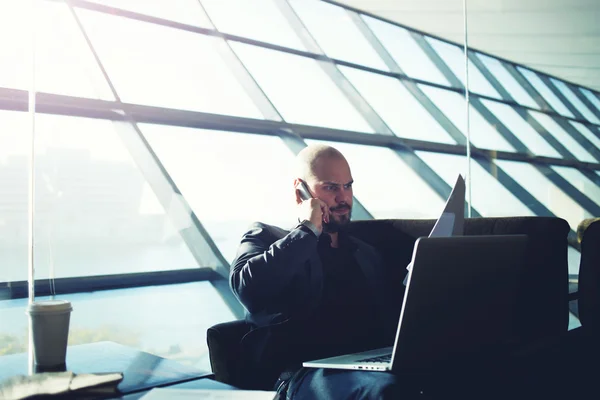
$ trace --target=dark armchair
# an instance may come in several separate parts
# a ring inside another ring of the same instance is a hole
[[[516,317],[521,343],[535,345],[559,340],[567,332],[568,320],[568,292],[567,237],[570,228],[564,219],[547,217],[508,217],[504,218],[474,218],[465,220],[465,235],[476,235],[526,234],[529,238],[522,285],[518,295],[519,311]],[[352,222],[349,229],[351,234],[371,244],[381,252],[386,266],[399,288],[403,288],[402,282],[406,274],[405,268],[410,261],[416,239],[428,235],[436,220],[409,220],[391,219]],[[216,380],[242,388],[255,389],[270,389],[274,382],[266,382],[260,374],[261,366],[249,365],[241,353],[239,343],[243,336],[254,327],[244,321],[233,321],[213,326],[208,330],[207,337],[211,364]],[[402,301],[403,291],[399,289],[398,294],[398,312]]]

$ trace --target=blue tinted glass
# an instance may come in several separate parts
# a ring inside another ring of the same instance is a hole
[[[457,144],[400,81],[394,78],[375,74],[351,68],[341,66],[340,69],[366,100],[394,132],[398,136],[413,139],[453,144]]]
[[[576,187],[581,192],[597,204],[600,205],[600,186],[591,180],[581,172],[574,168],[558,166],[552,166],[551,168],[559,174],[572,185]]]
[[[463,96],[457,93],[450,91],[431,87],[423,85],[418,85],[421,89],[459,130],[466,136],[466,118],[465,101]],[[485,120],[471,105],[470,112],[470,123],[471,141],[476,147],[488,149],[515,152],[515,149],[501,136],[498,131]]]
[[[329,77],[315,60],[245,44],[231,42],[232,47],[275,107],[287,122],[351,130],[355,131],[373,133],[373,130],[362,117],[342,92]]]
[[[473,207],[484,216],[529,216],[534,214],[509,191],[502,185],[498,182],[496,178],[485,170],[477,162],[471,161],[471,182],[473,203]],[[420,157],[451,186],[454,184],[459,173],[466,177],[467,165],[467,161],[466,156],[455,155],[417,151],[417,155]]]
[[[596,124],[600,123],[600,121],[590,110],[571,90],[565,83],[554,78],[550,78],[551,81],[561,92],[577,109],[584,117],[586,119],[591,122]]]
[[[207,371],[210,371],[206,334],[208,328],[219,323],[234,320],[234,316],[210,282],[195,282],[173,285],[160,285],[142,288],[107,290],[88,293],[60,294],[60,298],[72,302],[75,311],[70,316],[69,344],[83,344],[101,341],[108,341],[131,347]],[[27,352],[27,318],[23,317],[27,304],[27,299],[0,301],[0,317],[3,337],[0,343],[0,354],[7,354]],[[36,297],[36,300],[50,300],[48,296]],[[198,315],[192,319],[185,316]]]
[[[590,128],[581,123],[573,121],[569,121],[571,125],[572,125],[597,147],[595,148],[599,150],[600,150],[600,138],[598,134],[594,134]]]
[[[506,104],[486,100],[482,100],[486,107],[530,150],[533,154],[550,157],[558,158],[562,158],[560,154],[545,140],[541,137],[539,133],[510,106]]]
[[[219,31],[270,43],[306,51],[306,49],[292,28],[278,8],[274,0],[201,0],[202,5],[206,10],[211,20]]]
[[[406,75],[414,78],[432,82],[447,86],[451,86],[447,80],[412,37],[408,30],[386,22],[367,16],[361,16]]]
[[[262,118],[262,115],[219,53],[220,47],[226,44],[220,39],[186,31],[86,10],[77,9],[88,34],[122,101],[139,104],[255,118]]]
[[[199,26],[207,28],[211,28],[211,24],[206,18],[197,0],[170,0],[167,2],[163,0],[91,0],[94,2],[103,4],[114,7],[132,11],[151,16],[195,26]]]
[[[539,77],[536,73],[528,69],[518,66],[517,69],[529,82],[555,111],[560,114],[569,117],[575,117],[567,108],[545,84]]]
[[[531,111],[530,114],[532,116],[572,154],[579,160],[593,163],[597,162],[596,158],[592,155],[582,146],[567,132],[551,117],[549,115],[538,112]]]
[[[278,137],[146,124],[140,124],[140,128],[185,198],[226,259],[232,262],[241,237],[254,220],[285,227],[293,226],[296,221],[296,206],[293,185],[292,167],[294,159],[293,155]]]
[[[511,95],[516,102],[522,105],[533,108],[540,108],[534,100],[527,92],[507,70],[503,63],[499,60],[479,53],[475,53],[478,58],[483,62],[488,69]]]
[[[389,70],[349,16],[349,12],[342,8],[334,5],[319,1],[289,0],[295,11],[302,20],[323,51],[332,58],[348,61],[382,70]]]
[[[465,85],[465,57],[462,47],[444,42],[430,37],[426,37],[427,40],[461,82]],[[491,85],[475,65],[469,59],[469,90],[478,93],[497,98],[502,98]]]
[[[547,207],[555,216],[565,219],[573,230],[577,230],[578,225],[583,219],[592,217],[592,215],[583,208],[555,185],[543,174],[531,164],[513,161],[503,160],[496,160],[497,164],[531,194],[537,200]]]
[[[0,87],[29,90],[32,83],[32,35],[30,31],[31,5],[35,5],[35,24],[36,28],[35,41],[35,91],[80,97],[114,100],[112,93],[95,59],[67,5],[63,2],[37,1],[0,1]]]
[[[589,90],[584,88],[578,88],[595,107],[600,113],[600,101],[596,95]]]

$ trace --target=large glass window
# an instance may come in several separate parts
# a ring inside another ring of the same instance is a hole
[[[558,166],[552,166],[551,168],[555,171],[571,184],[574,186],[582,193],[597,204],[600,205],[600,185],[599,185],[591,180],[580,171],[574,168]]]
[[[530,210],[497,180],[497,178],[485,170],[480,164],[475,161],[471,161],[471,178],[473,206],[481,215],[486,217],[517,216],[529,216],[534,214]],[[417,155],[421,158],[448,183],[452,187],[456,181],[458,173],[466,178],[467,162],[466,156],[417,151]]]
[[[444,76],[416,42],[409,31],[398,26],[367,16],[361,16],[366,23],[400,67],[404,73],[413,78],[419,79],[447,86],[451,85]]]
[[[77,10],[104,66],[122,101],[139,104],[256,118],[262,118],[262,115],[239,83],[217,51],[216,46],[222,45],[221,39],[205,36],[190,32],[86,10]]]
[[[135,164],[130,152],[135,150],[126,148],[116,130],[117,122],[51,115],[36,114],[36,147],[35,252],[36,278],[61,277],[75,277],[194,268],[198,266],[173,222],[173,216],[166,213],[147,181]],[[12,173],[25,177],[28,167],[26,154],[12,153]],[[22,275],[25,262],[8,269],[16,275],[7,276],[9,281]],[[14,222],[26,220],[26,202],[12,217]],[[26,231],[14,225],[11,230],[20,234],[15,240],[26,241]],[[27,193],[27,179],[22,179],[15,187],[22,193]]]
[[[219,31],[274,44],[306,51],[304,46],[273,0],[200,0],[215,26]]]
[[[71,315],[69,334],[69,345],[75,345],[103,341],[112,341],[205,370],[210,372],[210,366],[206,341],[206,332],[211,325],[235,319],[232,314],[212,285],[208,282],[195,282],[183,284],[156,286],[142,288],[101,291],[97,292],[60,295],[60,299],[71,301],[74,309]],[[0,321],[11,321],[3,325],[0,334],[0,355],[27,352],[27,316],[24,311],[27,305],[27,299],[0,301]],[[46,300],[50,297],[38,297],[37,300]]]
[[[364,207],[376,218],[438,218],[443,209],[445,200],[440,197],[422,178],[419,173],[406,164],[395,152],[387,148],[321,141],[307,140],[307,144],[322,143],[330,145],[341,151],[350,165],[354,181],[354,196],[359,199]],[[383,175],[381,171],[389,171]]]
[[[517,113],[513,107],[505,104],[486,100],[482,100],[485,106],[534,154],[548,157],[561,158],[561,155],[546,141],[540,135],[530,124]]]
[[[592,217],[592,215],[556,186],[543,174],[533,165],[525,163],[505,160],[497,160],[496,163],[514,179],[534,197],[551,211],[554,215],[565,219],[569,224],[572,230],[576,230],[579,223],[584,219]]]
[[[0,87],[29,90],[32,84],[32,63],[35,58],[35,91],[109,100],[114,99],[107,83],[66,4],[58,2],[44,1],[0,1]],[[35,41],[35,57],[33,56],[32,45]],[[35,12],[32,15],[31,6]]]
[[[551,81],[560,91],[577,109],[584,117],[584,118],[593,123],[599,124],[600,121],[591,111],[571,90],[565,83],[554,78],[550,78]]]
[[[388,68],[365,38],[351,19],[349,13],[344,9],[334,5],[319,1],[291,0],[289,2],[324,52],[332,58],[338,59],[383,70],[388,70]]]
[[[198,3],[198,0],[171,0],[167,2],[160,0],[91,0],[94,2],[114,7],[132,11],[147,15],[185,24],[203,27],[210,28],[210,24],[206,19]]]
[[[465,85],[465,59],[464,52],[459,46],[441,41],[430,37],[426,37],[427,40],[448,66],[459,80]],[[492,97],[501,98],[497,91],[492,86],[474,64],[469,59],[469,90]]]
[[[578,122],[573,121],[569,121],[572,126],[573,126],[581,133],[590,141],[595,145],[597,150],[600,150],[600,137],[592,132],[587,126]]]
[[[529,114],[534,117],[538,122],[564,146],[579,160],[593,163],[597,162],[596,158],[593,156],[582,146],[549,115],[533,111]]]
[[[334,83],[320,67],[319,62],[312,59],[279,52],[240,43],[231,43],[232,47],[279,112],[287,122],[344,129],[363,132],[373,133],[372,129]]]
[[[531,96],[527,92],[507,70],[503,62],[492,57],[479,53],[475,53],[477,58],[479,58],[496,78],[510,94],[516,102],[522,105],[533,108],[539,108],[539,106]]]
[[[560,100],[546,85],[540,78],[536,73],[528,69],[521,67],[517,67],[518,70],[529,82],[546,101],[552,108],[546,111],[552,111],[552,109],[558,113],[565,116],[574,118],[574,116],[568,109]]]
[[[583,88],[579,88],[580,92],[584,94],[587,99],[594,105],[596,109],[600,112],[600,100],[596,96],[594,93],[587,89]]]
[[[405,87],[400,81],[394,78],[367,72],[347,67],[339,67],[344,74],[393,131],[398,136],[413,139],[453,144],[457,144],[433,117]]]
[[[31,138],[30,117],[28,113],[7,111],[0,111],[0,183],[0,236],[0,282],[21,281],[27,281],[27,258],[28,254],[27,239],[29,225],[28,218],[28,206],[29,192],[28,188],[29,162],[28,151],[31,147]],[[3,296],[0,290],[0,301]]]
[[[457,93],[450,91],[431,87],[424,85],[418,85],[421,89],[457,128],[466,136],[466,118],[465,101],[463,96]],[[474,107],[470,104],[470,138],[472,143],[477,147],[487,149],[515,152],[515,150],[505,138],[476,111]]]
[[[297,223],[292,169],[293,155],[278,137],[254,135],[157,125],[141,124],[140,128],[163,163],[183,195],[226,259],[232,261],[243,234],[254,220],[282,227],[292,227]]]

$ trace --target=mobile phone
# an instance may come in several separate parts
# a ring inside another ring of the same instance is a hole
[[[298,191],[299,189],[301,199],[304,201],[308,200],[313,197],[310,193],[306,184],[304,181],[300,181],[300,185],[298,187]]]

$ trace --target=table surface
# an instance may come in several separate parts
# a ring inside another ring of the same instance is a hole
[[[213,376],[211,372],[200,370],[180,363],[176,361],[163,358],[129,347],[112,342],[99,342],[68,347],[66,363],[66,370],[76,373],[102,373],[119,372],[123,373],[123,379],[118,386],[119,392],[124,395],[135,392],[146,391],[155,387],[169,385]],[[0,382],[12,376],[28,374],[28,353],[21,353],[0,357]],[[209,379],[205,379],[210,382],[219,383]],[[140,398],[142,394],[131,399]]]

